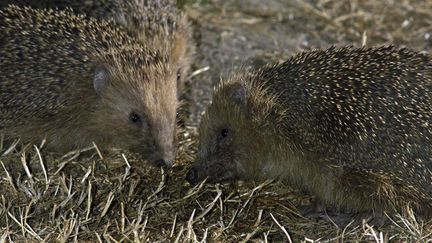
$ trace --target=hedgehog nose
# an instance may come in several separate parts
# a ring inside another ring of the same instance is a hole
[[[188,172],[186,176],[186,180],[192,185],[193,185],[197,184],[198,180],[198,173],[197,169],[193,167],[194,168],[191,168]]]
[[[171,160],[158,159],[153,162],[153,164],[157,167],[162,167],[171,168],[173,164],[173,161]]]

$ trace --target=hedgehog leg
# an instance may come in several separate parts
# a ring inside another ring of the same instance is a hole
[[[390,177],[378,173],[341,166],[334,166],[328,173],[327,177],[321,187],[314,192],[319,196],[308,208],[305,207],[301,212],[303,216],[313,219],[323,219],[330,220],[343,228],[348,224],[362,224],[364,221],[370,225],[381,226],[387,221],[383,211],[394,212],[394,205],[396,205],[396,193]],[[318,209],[313,205],[321,205]]]
[[[344,200],[347,207],[362,210],[372,210],[376,214],[393,213],[397,212],[403,214],[408,213],[407,209],[411,208],[416,212],[421,212],[425,205],[432,205],[431,203],[424,203],[431,200],[426,199],[425,193],[422,193],[420,188],[410,184],[407,180],[402,180],[396,175],[386,172],[363,169],[356,169],[345,167],[339,177],[338,190],[341,194],[339,198]]]
[[[349,168],[345,167],[338,178],[339,182],[335,183],[338,196],[339,199],[342,200],[346,207],[354,209],[358,211],[372,210],[378,214],[380,214],[384,211],[393,211],[398,204],[396,188],[390,176],[384,174],[366,170]]]
[[[362,170],[349,168],[345,168],[342,173],[339,184],[341,187],[339,191],[343,192],[342,198],[345,198],[346,206],[364,211],[371,210],[374,217],[373,221],[375,225],[380,225],[384,218],[386,219],[384,212],[392,214],[397,212],[410,219],[413,216],[417,216],[421,219],[428,219],[432,218],[432,201],[430,195],[422,191],[422,189],[410,184],[407,180],[402,180],[397,176],[390,173],[385,173],[368,170]]]
[[[326,213],[326,209],[325,205],[322,201],[317,198],[313,198],[310,204],[301,207],[300,210],[301,215],[305,217],[315,219],[322,218],[325,213]]]
[[[375,213],[370,210],[361,212],[355,212],[344,210],[339,209],[341,208],[330,207],[326,207],[324,203],[320,199],[314,198],[309,205],[304,206],[300,208],[300,212],[302,216],[312,220],[323,220],[330,221],[334,223],[340,227],[345,227],[349,224],[356,225],[362,225],[364,222],[370,225],[378,227],[382,226],[387,222],[387,218],[384,214],[375,212]]]

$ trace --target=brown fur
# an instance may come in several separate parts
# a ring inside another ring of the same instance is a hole
[[[432,153],[430,149],[432,115],[432,63],[429,56],[404,49],[389,47],[374,48],[333,48],[302,53],[281,64],[267,66],[257,70],[241,71],[219,86],[214,94],[212,101],[201,121],[198,160],[187,176],[188,180],[194,183],[206,177],[212,182],[233,179],[248,179],[279,178],[308,191],[330,205],[357,210],[402,211],[408,205],[420,211],[432,209]]]
[[[45,137],[49,146],[56,150],[68,150],[90,145],[94,142],[103,148],[115,147],[136,149],[152,159],[161,159],[173,161],[175,153],[175,120],[177,103],[176,72],[167,53],[151,49],[139,44],[131,36],[117,28],[112,22],[100,21],[75,15],[68,11],[37,10],[12,6],[0,12],[0,71],[0,108],[1,112],[0,130],[10,136],[18,136],[27,141],[38,142]],[[131,112],[140,115],[140,122],[134,124],[130,120]],[[96,80],[102,80],[99,88],[95,88]]]

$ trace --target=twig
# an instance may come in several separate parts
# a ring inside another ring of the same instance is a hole
[[[273,215],[271,212],[270,215],[275,223],[277,224],[284,233],[286,236],[289,242],[292,243],[292,240],[289,234],[285,228],[285,227],[280,224]]]
[[[39,149],[35,144],[34,147],[37,153],[41,167],[44,175],[45,181],[48,187],[48,177],[45,166],[43,162],[43,160]]]

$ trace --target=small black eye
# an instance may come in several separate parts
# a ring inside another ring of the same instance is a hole
[[[177,80],[178,82],[181,78],[181,73],[179,69],[177,72]]]
[[[228,130],[226,129],[222,129],[221,132],[221,137],[224,138],[228,136]]]
[[[133,112],[129,115],[129,120],[133,123],[137,124],[141,123],[141,117],[137,114]]]

